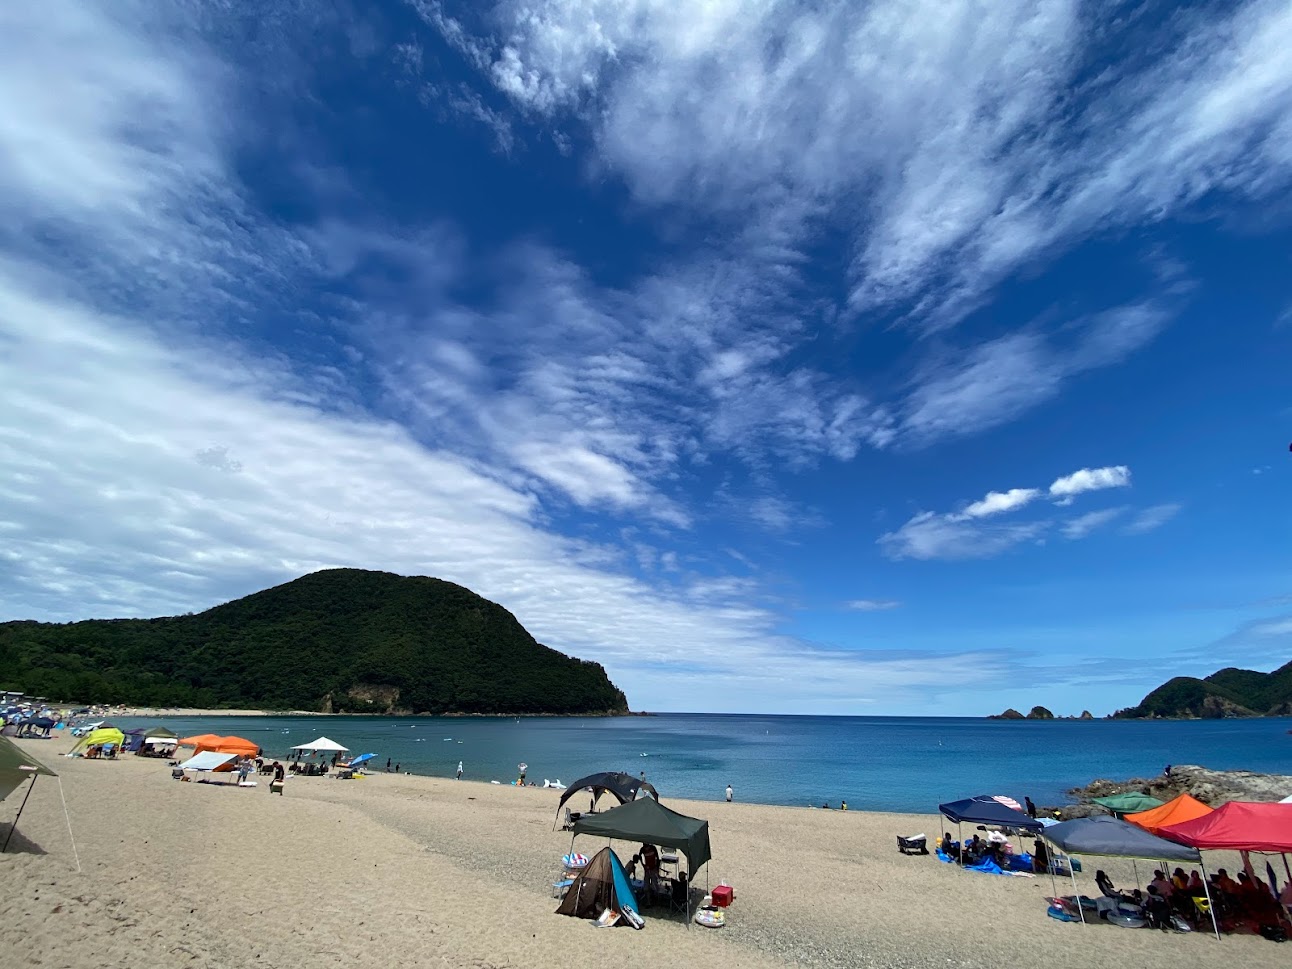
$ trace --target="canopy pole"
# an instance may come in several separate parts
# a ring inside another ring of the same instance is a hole
[[[1209,888],[1209,882],[1204,860],[1203,862],[1200,857],[1199,865],[1202,869],[1204,893],[1206,897],[1208,905],[1208,909],[1213,925],[1213,929],[1217,941],[1221,940],[1216,917],[1215,905],[1210,895]]]
[[[1042,834],[1042,838],[1045,843],[1050,844],[1050,848],[1047,852],[1047,869],[1051,877],[1053,897],[1057,898],[1057,883],[1055,875],[1053,856],[1053,844]]]
[[[1075,877],[1075,868],[1072,864],[1072,855],[1065,853],[1069,860],[1069,870],[1074,890],[1074,897],[1083,926],[1087,924],[1084,915],[1084,910]]]
[[[34,786],[38,774],[33,774],[29,786],[13,822],[9,833],[5,840],[3,848],[0,848],[0,854],[6,853],[8,845],[17,827],[18,822],[32,790]]]

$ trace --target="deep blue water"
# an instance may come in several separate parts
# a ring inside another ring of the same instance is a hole
[[[643,771],[665,796],[718,800],[729,782],[738,801],[793,805],[837,805],[846,798],[850,809],[932,813],[938,803],[978,794],[1028,795],[1038,804],[1063,803],[1067,789],[1099,777],[1118,779],[1157,774],[1169,763],[1292,774],[1292,718],[1212,721],[998,721],[952,718],[802,717],[745,715],[665,714],[644,718],[469,718],[267,717],[164,718],[168,726],[183,735],[208,732],[238,735],[259,743],[270,757],[284,757],[291,746],[325,735],[359,753],[373,751],[381,768],[388,756],[413,773],[451,777],[461,759],[467,780],[514,780],[520,761],[529,764],[528,779],[559,778],[566,782],[598,770]],[[156,721],[116,719],[118,727]]]

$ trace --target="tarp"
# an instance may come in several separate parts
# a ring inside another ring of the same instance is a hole
[[[83,735],[70,753],[80,752],[91,746],[109,744],[121,745],[124,740],[124,732],[112,727],[101,727]]]
[[[57,776],[55,772],[19,747],[6,737],[0,737],[0,800],[2,800],[29,778],[39,774],[50,776]]]
[[[1162,806],[1164,802],[1157,798],[1138,792],[1125,793],[1092,799],[1094,803],[1101,805],[1117,815],[1147,811]]]
[[[1031,818],[1000,803],[991,796],[982,796],[938,805],[939,811],[953,822],[958,823],[988,824],[1034,831],[1040,831],[1044,826],[1037,820]]]
[[[625,909],[637,912],[637,902],[619,858],[611,848],[607,847],[600,850],[574,878],[556,912],[560,914],[587,919],[596,919],[608,908],[618,911]]]
[[[1149,810],[1125,815],[1125,820],[1155,835],[1159,835],[1162,827],[1193,820],[1211,813],[1214,809],[1185,793],[1159,807]]]
[[[653,798],[644,798],[626,803],[607,812],[586,816],[575,822],[573,832],[575,836],[583,834],[676,848],[686,855],[691,877],[711,858],[708,825],[707,821],[688,817],[661,805]]]
[[[591,788],[596,799],[603,793],[611,793],[622,804],[632,801],[640,790],[645,790],[658,801],[659,795],[653,785],[625,772],[599,772],[572,782],[561,796],[558,805],[558,811],[572,797],[579,792]]]
[[[1045,829],[1044,837],[1070,855],[1074,853],[1170,861],[1200,862],[1200,855],[1195,849],[1164,840],[1120,819],[1107,815],[1101,815],[1067,821]]]
[[[1163,827],[1160,833],[1165,838],[1200,849],[1224,849],[1279,853],[1292,852],[1292,804],[1231,801],[1207,815],[1185,822]]]
[[[182,765],[182,769],[198,771],[214,771],[237,759],[237,755],[212,751],[205,751],[195,755]]]
[[[298,745],[290,748],[294,750],[348,752],[349,748],[343,746],[325,737],[321,736],[310,743]]]

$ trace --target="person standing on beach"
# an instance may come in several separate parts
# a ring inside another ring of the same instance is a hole
[[[392,763],[391,758],[388,758],[385,768],[386,772],[391,772],[392,768],[391,765]]]
[[[464,769],[462,761],[459,761],[457,768],[456,775],[456,779],[460,781]]]
[[[1025,796],[1025,800],[1026,812],[1030,818],[1035,819],[1037,815],[1037,810],[1035,805],[1030,798]]]
[[[734,791],[730,783],[729,782],[725,790],[725,796],[728,803],[732,803]]]
[[[394,770],[395,773],[400,773],[400,764],[396,763]]]

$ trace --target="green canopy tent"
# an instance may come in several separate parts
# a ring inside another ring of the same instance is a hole
[[[662,805],[652,798],[642,798],[624,804],[607,812],[583,817],[574,823],[572,840],[582,834],[675,848],[687,857],[689,879],[693,881],[696,872],[711,859],[708,825],[706,821],[685,816]],[[690,911],[688,898],[687,915],[689,928]]]
[[[1108,809],[1113,815],[1119,818],[1126,814],[1135,813],[1149,810],[1162,806],[1165,802],[1149,795],[1137,792],[1129,792],[1120,794],[1103,797],[1094,798],[1092,802]]]
[[[5,851],[14,832],[35,782],[36,777],[42,774],[57,777],[56,773],[13,743],[9,738],[0,737],[0,800],[4,800],[20,786],[29,779],[31,780],[0,853]]]

